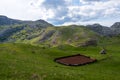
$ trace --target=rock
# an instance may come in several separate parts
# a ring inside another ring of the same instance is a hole
[[[70,39],[68,39],[67,42],[70,43],[73,41]]]
[[[52,30],[48,32],[43,35],[42,39],[40,39],[40,42],[43,42],[49,39],[55,32],[56,31]]]
[[[81,44],[81,46],[85,47],[86,46],[97,46],[97,40],[91,39],[87,41],[86,42]]]
[[[87,25],[86,27],[92,30],[100,35],[105,36],[109,36],[113,35],[113,30],[109,27],[103,26],[99,24],[95,24],[91,25]]]
[[[86,27],[98,33],[98,34],[102,34],[102,28],[103,26],[99,24],[94,24],[92,25],[87,25]]]
[[[77,36],[76,35],[75,40],[79,40],[79,36]]]
[[[120,22],[117,22],[115,23],[110,27],[113,28],[120,28]]]
[[[35,74],[32,74],[31,79],[34,80],[39,80],[39,75]]]
[[[111,27],[112,31],[113,29],[114,35],[116,35],[120,34],[120,22],[118,22],[114,23]]]
[[[100,54],[106,54],[106,50],[104,49],[103,48],[100,52]]]
[[[55,40],[51,42],[53,43],[51,44],[57,44],[56,40]]]

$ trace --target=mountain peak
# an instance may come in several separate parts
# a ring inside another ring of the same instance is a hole
[[[45,21],[40,19],[41,20],[31,21],[25,21],[13,19],[9,18],[6,16],[0,15],[0,26],[3,25],[10,25],[19,24],[23,24],[36,25],[43,26],[41,27],[53,26],[53,25]]]
[[[9,18],[7,16],[1,15],[0,14],[0,19],[3,18]]]
[[[120,28],[120,22],[117,22],[115,23],[110,27],[113,28]]]
[[[96,23],[92,25],[96,26],[102,26],[102,25],[98,23]]]
[[[0,15],[0,25],[11,25],[20,23],[20,20],[11,19],[6,16]]]
[[[94,23],[96,24],[88,25],[86,26],[88,27],[102,27],[102,25],[98,23]]]

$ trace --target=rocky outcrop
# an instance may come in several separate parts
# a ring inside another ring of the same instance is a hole
[[[79,45],[84,47],[87,46],[97,46],[97,40],[95,39],[91,39]]]
[[[117,22],[115,23],[110,27],[113,28],[120,28],[120,22]]]
[[[43,42],[49,39],[55,32],[56,31],[52,30],[44,34],[43,35],[42,39],[40,39],[40,42]]]
[[[104,49],[103,48],[100,52],[100,54],[106,54],[106,50]]]
[[[114,23],[111,27],[111,28],[114,33],[114,35],[116,35],[120,34],[120,22],[118,22]]]
[[[86,27],[94,31],[95,32],[99,33],[97,34],[102,34],[102,28],[104,27],[99,24],[94,24],[92,25],[87,25]]]
[[[86,27],[92,30],[100,35],[105,36],[113,36],[116,32],[110,27],[103,26],[99,24],[94,24],[92,25],[87,25]]]

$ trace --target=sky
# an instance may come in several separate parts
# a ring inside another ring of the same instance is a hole
[[[0,15],[4,15],[14,19],[27,20],[37,20],[42,19],[51,23],[55,25],[70,25],[72,24],[85,25],[97,23],[101,24],[105,26],[110,26],[114,23],[116,22],[120,22],[120,0],[0,0]]]

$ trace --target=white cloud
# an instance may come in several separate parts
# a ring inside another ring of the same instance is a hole
[[[35,16],[33,14],[29,13],[30,8],[31,8],[29,4],[29,0],[0,0],[0,13],[1,15],[5,15],[12,18],[23,19],[23,20],[26,19],[33,19],[36,17],[29,17],[31,16]]]
[[[69,15],[73,15],[72,17],[70,18],[75,17],[74,15],[78,16],[81,16],[77,18],[80,18],[75,20],[78,20],[75,22],[80,23],[80,22],[85,23],[94,22],[99,23],[95,20],[100,19],[102,20],[98,22],[104,24],[105,24],[104,20],[106,19],[108,20],[107,24],[109,21],[108,19],[113,18],[117,18],[119,16],[120,18],[120,1],[117,1],[117,2],[114,0],[108,0],[104,2],[103,0],[99,1],[101,0],[97,1],[99,0],[92,0],[92,2],[88,3],[90,2],[86,2],[89,0],[79,0],[84,3],[82,4],[84,5],[78,6],[69,6],[70,13],[69,14]],[[70,22],[65,22],[68,23]],[[111,24],[110,22],[109,24]]]
[[[109,22],[114,23],[108,19],[114,19],[119,21],[120,19],[118,19],[120,16],[120,0],[0,0],[0,14],[5,15],[9,16],[8,17],[25,20],[30,20],[43,19],[53,23],[54,24],[58,25],[61,24],[73,24],[71,23],[82,24],[82,23],[85,24],[89,23],[98,22],[104,24],[108,23]]]

